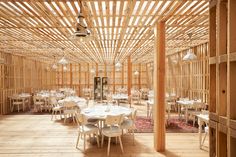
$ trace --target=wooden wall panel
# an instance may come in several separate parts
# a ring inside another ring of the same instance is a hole
[[[9,96],[10,96],[16,93],[21,93],[23,92],[32,93],[37,90],[46,89],[52,89],[56,87],[56,79],[52,79],[51,81],[48,81],[48,78],[55,78],[55,73],[57,72],[51,71],[49,72],[48,65],[47,64],[31,60],[24,57],[3,53],[0,52],[0,57],[5,59],[5,64],[0,64],[0,114],[6,114],[10,112],[9,103]]]
[[[197,59],[192,61],[183,61],[183,56],[186,54],[187,50],[168,56],[167,61],[167,70],[166,85],[167,83],[166,92],[169,93],[175,93],[179,97],[187,97],[191,99],[200,99],[204,102],[208,103],[209,93],[209,85],[208,87],[209,79],[209,60],[208,43],[207,43],[200,45],[193,48],[194,53],[197,55]]]

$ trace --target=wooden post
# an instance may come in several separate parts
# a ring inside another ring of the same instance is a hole
[[[72,76],[73,75],[72,68],[72,64],[70,62],[70,87],[72,88],[73,81]]]
[[[104,75],[106,78],[107,74],[107,66],[105,62],[104,67]]]
[[[123,89],[124,85],[124,64],[122,62],[122,66],[121,69],[122,67],[121,72],[121,78],[122,84],[121,82],[122,86]]]
[[[89,63],[87,63],[87,77],[88,75],[87,82],[87,87],[90,88],[90,72]]]
[[[113,68],[112,74],[113,78],[113,95],[115,92],[115,65],[114,63]]]
[[[155,41],[155,51],[154,56],[155,54],[154,63],[154,89],[155,93],[154,98],[154,145],[155,149],[159,152],[161,152],[165,151],[165,22],[161,21],[157,25],[154,29]]]
[[[98,63],[96,63],[96,77],[98,77]]]
[[[63,65],[61,66],[62,70],[62,88],[64,85],[64,74]]]
[[[79,91],[78,95],[80,96],[81,84],[81,64],[79,64],[79,77],[78,75],[79,83]]]
[[[128,80],[127,85],[128,96],[131,95],[132,81],[132,67],[131,58],[129,55],[128,60],[128,79],[127,82]]]
[[[138,80],[138,88],[141,89],[141,64],[137,65],[139,66],[139,70],[137,71],[139,71]]]

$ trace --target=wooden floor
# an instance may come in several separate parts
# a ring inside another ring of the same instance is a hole
[[[83,138],[80,142],[79,146],[81,149],[76,149],[75,146],[77,136],[76,125],[71,123],[67,124],[63,124],[63,122],[59,120],[51,122],[50,115],[7,115],[5,116],[0,116],[0,157],[10,157],[14,156],[21,157],[56,157],[60,156],[77,157],[102,157],[106,156],[106,150],[107,146],[106,142],[103,148],[97,148],[95,144],[87,143],[87,148],[86,152],[82,152],[83,144]],[[167,148],[166,152],[162,154],[155,151],[153,147],[153,134],[149,133],[135,133],[135,145],[132,145],[132,140],[131,135],[127,134],[122,137],[125,154],[122,154],[119,145],[112,144],[110,156],[114,156],[135,157],[133,156],[146,157],[162,156],[175,157],[179,156],[186,157],[203,157],[208,156],[208,151],[199,149],[198,144],[198,134],[192,133],[187,134],[185,133],[167,133]]]

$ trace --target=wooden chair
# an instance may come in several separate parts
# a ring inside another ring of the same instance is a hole
[[[76,112],[81,112],[78,110],[80,110],[75,102],[71,101],[67,101],[69,102],[65,102],[63,106],[64,119],[64,123],[66,123],[67,118],[72,117],[73,122],[75,122],[75,119],[74,119]]]
[[[78,147],[80,136],[83,136],[84,142],[84,150],[85,152],[86,144],[86,135],[89,135],[90,138],[91,134],[96,135],[97,142],[98,148],[99,146],[99,137],[98,139],[99,132],[99,128],[96,126],[90,123],[88,123],[87,118],[83,115],[77,112],[76,112],[75,116],[77,124],[78,124],[78,135],[76,144],[76,148],[78,148]]]
[[[125,118],[121,124],[120,127],[122,129],[122,133],[125,128],[127,131],[132,131],[133,137],[133,145],[134,143],[134,131],[136,128],[135,123],[137,112],[137,111],[138,110],[134,109],[129,117]]]
[[[135,103],[136,102],[138,104],[140,104],[140,92],[138,91],[133,91],[131,94],[131,102]]]
[[[122,142],[121,140],[122,130],[120,127],[120,125],[123,119],[123,115],[108,115],[106,119],[105,118],[105,123],[106,127],[103,127],[102,130],[102,144],[101,144],[103,147],[104,137],[104,136],[108,137],[108,141],[107,156],[109,156],[110,150],[110,146],[111,138],[114,137],[119,138],[120,148],[121,146],[122,153],[124,152]]]
[[[20,107],[21,105],[24,112],[24,108],[23,99],[17,96],[14,96],[10,99],[12,99],[11,112],[13,112],[16,105],[18,112],[20,111]]]
[[[38,111],[39,109],[42,113],[42,111],[45,105],[45,99],[40,96],[34,96],[33,98],[34,106],[34,110]]]
[[[54,115],[56,120],[57,118],[57,114],[59,111],[60,117],[61,119],[62,117],[63,106],[62,106],[59,104],[58,103],[56,98],[55,97],[51,97],[49,101],[49,103],[52,107],[52,115],[51,120],[53,120]]]

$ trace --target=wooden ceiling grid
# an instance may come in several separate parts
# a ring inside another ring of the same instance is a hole
[[[15,54],[43,61],[50,62],[54,61],[54,55],[56,60],[60,59],[64,55],[72,62],[93,62],[111,64],[119,61],[124,62],[128,56],[131,56],[133,62],[140,63],[145,62],[149,62],[153,59],[154,47],[154,35],[153,28],[157,22],[162,20],[166,21],[166,45],[167,54],[171,54],[176,52],[208,41],[208,0],[113,0],[84,0],[80,1],[76,0],[37,0],[33,1],[29,0],[0,0],[0,47],[3,52]],[[85,16],[85,20],[95,40],[84,43],[80,43],[76,38],[71,38],[75,30],[76,18],[81,10]],[[190,42],[187,33],[194,33]]]

